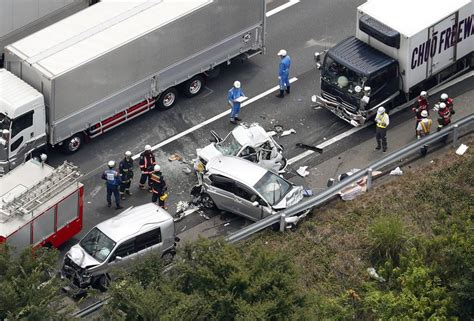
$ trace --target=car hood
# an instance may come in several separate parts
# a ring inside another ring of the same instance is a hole
[[[285,196],[280,202],[272,207],[276,210],[281,210],[294,205],[300,202],[303,198],[303,187],[301,186],[293,186],[293,187]]]
[[[78,244],[76,244],[68,251],[66,255],[76,264],[82,268],[94,266],[100,264],[100,262],[95,259],[84,251],[84,249]]]
[[[197,149],[197,155],[203,159],[207,162],[212,159],[219,156],[222,156],[222,153],[216,148],[214,144],[210,144],[205,147],[201,149]]]

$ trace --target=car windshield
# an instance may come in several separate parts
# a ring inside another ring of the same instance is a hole
[[[103,262],[108,256],[114,247],[116,243],[113,241],[101,231],[96,227],[90,231],[80,242],[80,246],[90,255],[99,262]]]
[[[216,143],[216,147],[223,155],[228,156],[236,156],[242,147],[238,141],[236,139],[233,134],[234,133],[230,133],[222,142]]]
[[[274,205],[278,203],[286,194],[291,188],[290,184],[279,176],[269,171],[253,186],[260,194],[270,205]]]
[[[5,115],[1,113],[0,114],[0,128],[1,130],[6,129],[10,130],[10,124],[11,122],[9,118]]]
[[[338,87],[340,91],[341,90],[347,92],[351,94],[355,94],[355,87],[358,86],[364,88],[363,77],[359,75],[354,71],[349,69],[345,66],[337,62],[329,56],[326,56],[321,74],[322,78],[331,84]]]

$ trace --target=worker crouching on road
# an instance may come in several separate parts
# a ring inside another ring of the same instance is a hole
[[[417,131],[418,124],[421,120],[422,118],[421,114],[423,110],[428,112],[429,106],[427,99],[427,93],[426,91],[422,91],[419,96],[412,109],[412,110],[415,114],[416,120],[416,124],[415,128],[416,132],[416,137],[418,134],[418,129]]]
[[[287,94],[290,94],[290,88],[289,75],[291,64],[291,59],[287,53],[287,51],[283,49],[282,49],[276,54],[280,57],[279,72],[278,76],[279,82],[279,94],[275,95],[279,98],[283,98],[285,90]]]
[[[145,150],[144,152],[140,154],[139,165],[141,171],[141,175],[140,179],[139,186],[142,189],[146,189],[145,184],[148,179],[148,189],[151,193],[151,187],[150,176],[153,171],[153,168],[156,163],[155,157],[151,149],[151,145],[147,145],[145,146]]]
[[[228,91],[227,100],[231,107],[231,111],[230,122],[237,125],[237,121],[241,121],[242,120],[238,117],[240,110],[241,106],[241,102],[237,100],[240,97],[245,97],[245,95],[242,90],[241,88],[241,84],[239,81],[235,81],[233,87]]]
[[[417,139],[420,139],[430,134],[431,127],[432,123],[432,121],[428,116],[428,112],[425,110],[421,112],[421,116],[422,118],[418,124],[417,127]],[[424,145],[421,149],[421,153],[424,157],[427,154],[428,146],[429,145]]]
[[[444,103],[449,110],[450,114],[453,115],[455,114],[454,106],[454,102],[452,98],[450,98],[446,93],[442,93],[440,97],[440,103]]]
[[[167,188],[163,175],[161,172],[161,168],[159,165],[155,165],[152,173],[150,177],[151,184],[152,188],[152,202],[154,203],[158,202],[159,206],[165,209],[168,209],[165,205],[165,201],[167,197],[168,196],[166,192]]]
[[[446,105],[446,104],[442,102],[442,103],[439,104],[438,111],[438,126],[437,130],[439,131],[442,128],[448,126],[451,122],[451,114],[450,110]]]
[[[111,197],[113,193],[116,205],[116,209],[121,209],[120,202],[119,190],[119,186],[121,182],[120,174],[115,170],[115,161],[112,160],[108,162],[108,169],[104,171],[102,175],[102,179],[106,180],[107,194],[106,198],[108,207],[111,207]]]
[[[383,152],[387,152],[387,140],[386,136],[387,128],[389,124],[389,117],[387,113],[385,112],[385,108],[383,107],[379,107],[377,111],[377,114],[375,118],[376,128],[376,139],[377,145],[375,149],[379,151],[382,147]]]
[[[132,194],[130,191],[131,180],[132,180],[134,175],[133,170],[133,163],[132,154],[130,151],[126,151],[124,159],[119,163],[119,172],[121,177],[120,192],[121,199],[124,200],[125,198],[125,194],[131,196]]]

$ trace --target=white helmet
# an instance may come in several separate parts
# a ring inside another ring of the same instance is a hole
[[[111,160],[108,162],[108,167],[111,168],[115,167],[115,161]]]
[[[440,109],[443,109],[447,107],[445,103],[440,103],[439,106]]]
[[[421,112],[421,116],[424,118],[428,117],[428,111],[424,110]]]
[[[286,56],[287,55],[287,51],[285,49],[281,49],[281,51],[280,49],[277,55],[280,56]]]
[[[239,81],[235,81],[233,85],[234,85],[235,88],[240,88],[241,87],[241,83]]]
[[[150,145],[146,145],[145,147],[145,151],[151,151],[151,146]]]
[[[154,168],[155,173],[156,172],[161,170],[161,169],[160,165],[155,165]]]
[[[385,112],[385,108],[381,106],[381,107],[378,108],[377,113],[379,114],[383,114]]]
[[[420,96],[421,97],[426,98],[427,96],[427,92],[425,91],[421,91]]]
[[[445,101],[446,100],[450,97],[445,93],[444,93],[442,94],[441,95],[441,100]]]
[[[131,151],[126,151],[125,154],[126,157],[130,157],[132,155]]]

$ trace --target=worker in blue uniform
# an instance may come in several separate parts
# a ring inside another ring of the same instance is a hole
[[[278,76],[279,82],[279,92],[276,96],[283,99],[285,90],[288,95],[290,92],[290,90],[289,73],[291,65],[291,59],[287,53],[287,51],[283,49],[281,49],[278,53],[279,58],[280,56],[279,72]]]
[[[234,86],[230,89],[229,89],[227,98],[229,103],[231,107],[231,111],[230,122],[237,125],[237,121],[241,121],[242,120],[238,117],[241,105],[241,102],[237,100],[240,97],[245,97],[245,95],[242,90],[241,88],[241,84],[239,81],[235,81]]]
[[[115,170],[115,161],[112,160],[108,162],[108,169],[104,171],[102,175],[102,179],[106,180],[107,194],[107,198],[106,196],[108,207],[111,207],[111,197],[113,193],[114,195],[116,205],[116,209],[124,208],[120,204],[119,187],[121,183],[121,178],[119,172]]]

